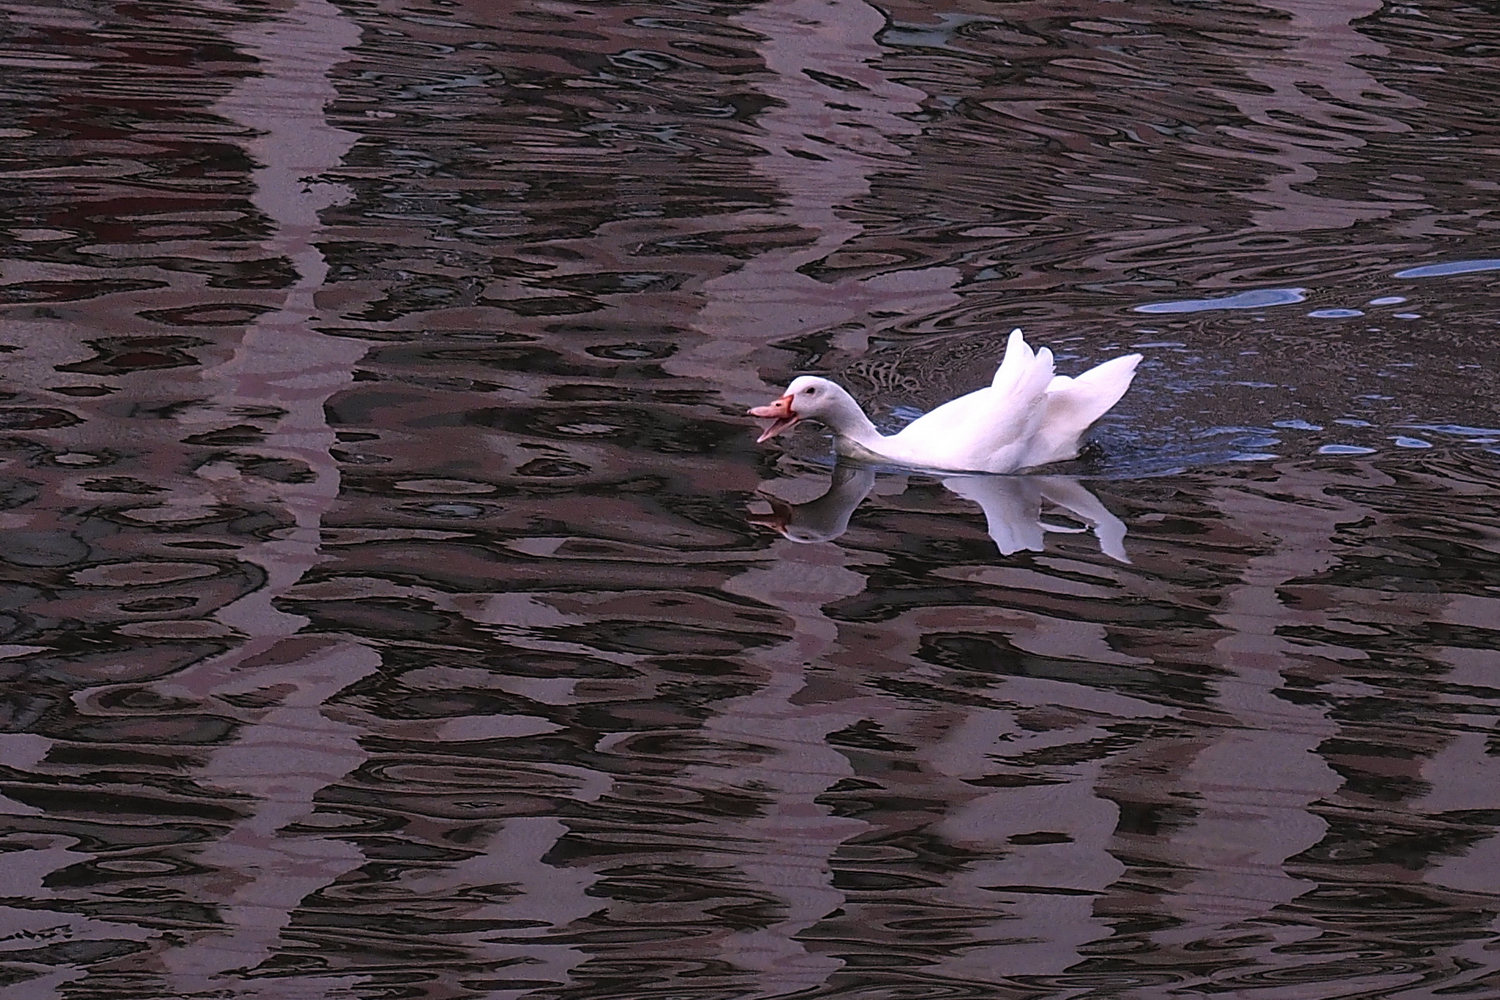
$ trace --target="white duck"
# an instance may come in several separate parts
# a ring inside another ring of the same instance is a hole
[[[1010,334],[1006,352],[991,385],[945,403],[890,436],[880,434],[858,404],[840,385],[818,376],[798,376],[777,401],[749,410],[750,415],[774,420],[757,439],[760,443],[794,426],[803,419],[815,419],[833,430],[837,452],[852,457],[922,469],[968,472],[1008,473],[1077,457],[1083,433],[1121,398],[1131,383],[1141,355],[1131,354],[1110,360],[1074,378],[1054,374],[1053,353],[1044,347],[1033,353],[1018,328]]]

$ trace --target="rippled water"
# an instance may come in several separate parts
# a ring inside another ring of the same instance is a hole
[[[1196,3],[553,2],[22,3],[0,3],[0,508],[0,691],[0,981],[14,997],[725,998],[1483,997],[1500,995],[1500,404],[1500,217],[1493,88],[1500,33],[1489,5],[1326,0]],[[745,412],[804,370],[836,376],[890,424],[985,381],[1016,324],[1071,372],[1129,349],[1145,354],[1140,377],[1082,460],[1037,476],[946,478],[842,465],[813,427],[760,446]]]

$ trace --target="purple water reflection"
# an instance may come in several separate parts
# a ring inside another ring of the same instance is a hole
[[[0,568],[3,572],[0,969],[15,996],[582,997],[910,995],[1052,997],[1483,995],[1494,987],[1500,820],[1494,804],[1497,635],[1494,295],[1474,274],[1493,265],[1492,19],[1466,7],[1323,4],[942,7],[814,0],[760,7],[294,1],[270,8],[11,4],[0,48],[1,242]],[[834,374],[888,416],[925,408],[985,381],[1015,324],[1076,369],[1136,345],[1148,360],[1084,460],[1045,476],[971,479],[839,467],[811,428],[761,448],[743,411],[800,370]]]

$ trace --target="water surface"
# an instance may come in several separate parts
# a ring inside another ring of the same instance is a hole
[[[486,3],[287,2],[270,5],[0,5],[0,345],[6,364],[1,413],[0,979],[16,997],[976,997],[1483,997],[1499,991],[1500,837],[1500,535],[1493,69],[1500,34],[1481,5],[1269,0],[1244,4]],[[760,446],[745,412],[804,371],[837,377],[889,425],[986,381],[1015,325],[1070,373],[1128,350],[1145,354],[1139,378],[1083,459],[1038,476],[973,479],[838,466],[814,427]]]

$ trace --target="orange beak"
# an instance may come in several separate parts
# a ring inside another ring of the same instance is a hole
[[[769,404],[749,409],[748,414],[755,417],[772,419],[772,423],[766,427],[757,440],[757,444],[763,442],[790,428],[800,421],[801,417],[794,413],[792,409],[793,396],[784,395]]]

